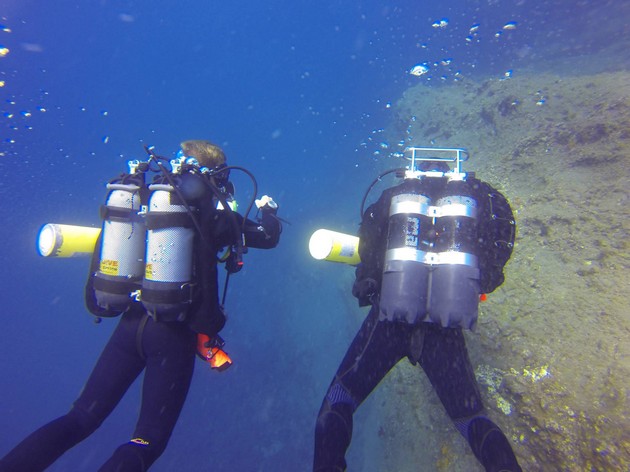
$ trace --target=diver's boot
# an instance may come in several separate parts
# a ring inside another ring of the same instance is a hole
[[[142,445],[134,444],[130,442],[119,446],[107,462],[100,467],[99,472],[143,472],[149,468],[145,463],[143,456]]]
[[[313,472],[342,472],[346,470],[345,453],[350,444],[352,435],[353,422],[352,418],[353,410],[352,406],[346,403],[336,403],[331,405],[326,398],[323,403],[318,416],[316,425],[315,438],[314,465]]]
[[[485,417],[481,416],[471,420],[468,426],[468,440],[473,452],[477,458],[485,468],[487,472],[522,472],[511,446],[508,440],[498,426]]]

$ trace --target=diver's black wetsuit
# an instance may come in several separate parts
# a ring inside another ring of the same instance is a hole
[[[353,293],[359,300],[361,306],[373,304],[367,317],[349,348],[329,388],[318,415],[315,434],[314,472],[337,472],[346,470],[345,453],[351,442],[354,412],[396,363],[405,357],[424,370],[455,426],[468,441],[475,455],[488,471],[521,471],[508,440],[498,427],[482,414],[484,409],[472,367],[469,360],[461,328],[443,328],[438,324],[427,322],[413,324],[379,319],[377,296],[380,284],[387,237],[389,204],[393,193],[417,193],[419,182],[414,179],[384,192],[380,199],[365,212],[359,233],[361,262],[358,268]],[[479,192],[478,201],[491,208],[484,208],[481,215],[491,219],[513,219],[506,200],[486,184],[475,180]],[[496,254],[480,262],[480,268],[487,271],[481,280],[482,293],[489,293],[503,281],[502,269],[511,251],[506,254]],[[487,244],[494,244],[497,235],[481,234],[479,239],[488,238]],[[500,227],[490,227],[488,231],[507,232],[505,225]],[[500,234],[498,239],[509,240],[509,235]],[[494,206],[488,203],[489,194]]]
[[[131,441],[118,447],[111,457],[99,470],[111,472],[145,472],[164,451],[185,401],[192,376],[197,342],[197,333],[190,324],[203,325],[203,321],[193,319],[183,322],[156,322],[144,312],[139,304],[124,314],[102,353],[84,388],[69,413],[51,422],[34,432],[0,460],[0,472],[34,472],[44,470],[69,449],[93,433],[113,410],[137,376],[145,369],[140,415]],[[245,239],[249,247],[272,248],[277,244],[281,228],[279,220],[268,211],[263,211],[260,224],[249,220],[245,226]],[[232,226],[222,211],[213,222],[212,236],[214,249],[231,243],[233,239]],[[218,301],[216,279],[216,262],[209,278],[214,280],[214,292],[209,300]],[[243,221],[240,215],[236,215],[239,224]],[[209,263],[217,260],[214,254]]]
[[[142,405],[139,418],[131,442],[121,445],[100,471],[144,471],[160,456],[166,446],[184,403],[192,376],[195,357],[196,335],[186,324],[177,322],[167,323],[156,322],[141,311],[124,314],[103,351],[84,388],[69,413],[47,424],[30,435],[0,461],[1,472],[43,471],[69,449],[93,433],[113,410],[134,380],[146,368],[142,390]]]

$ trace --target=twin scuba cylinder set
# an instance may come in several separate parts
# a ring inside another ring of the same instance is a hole
[[[200,171],[194,163],[187,163],[184,155],[170,161],[171,171],[167,171],[157,156],[152,155],[147,148],[151,156],[148,162],[129,161],[130,172],[107,184],[108,193],[105,204],[101,210],[103,222],[100,240],[95,249],[94,258],[98,253],[98,266],[92,273],[95,299],[99,308],[115,315],[128,310],[134,302],[140,301],[148,313],[157,320],[166,321],[183,320],[192,301],[194,244],[196,231],[201,231],[196,218],[198,208],[191,205],[178,187],[178,182],[189,173]],[[156,161],[163,175],[154,183],[145,185],[145,173],[150,170],[152,158]]]
[[[405,150],[404,157],[410,162],[407,168],[389,170],[376,178],[366,192],[361,209],[361,216],[369,191],[386,175],[395,173],[409,184],[396,187],[389,204],[387,242],[379,298],[373,302],[378,303],[380,319],[414,324],[420,322],[434,322],[446,327],[474,328],[478,315],[480,284],[478,228],[479,207],[472,181],[475,174],[462,172],[461,163],[468,159],[468,153],[464,149],[410,147]],[[310,254],[315,258],[347,263],[353,265],[359,264],[359,239],[353,236],[321,229],[313,234],[309,243]]]
[[[406,181],[410,179],[421,182],[411,190],[402,190],[392,195],[389,207],[388,233],[379,300],[379,316],[381,320],[400,321],[412,324],[424,321],[437,323],[444,327],[458,327],[473,329],[477,320],[480,289],[478,226],[479,208],[475,190],[469,181],[475,175],[462,172],[461,162],[467,160],[468,154],[463,149],[423,148],[412,147],[405,150],[405,157],[411,161],[403,176]],[[445,163],[453,163],[452,169]]]

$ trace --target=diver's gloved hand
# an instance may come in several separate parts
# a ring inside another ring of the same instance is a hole
[[[260,199],[255,199],[255,203],[258,209],[262,211],[271,211],[274,215],[278,209],[278,205],[272,198],[267,195],[263,195]]]
[[[355,280],[352,290],[352,294],[357,298],[360,306],[365,306],[369,305],[373,303],[373,299],[376,294],[378,290],[378,285],[377,281],[372,278],[364,278]]]
[[[219,371],[223,371],[232,365],[232,361],[228,354],[223,349],[225,342],[218,334],[213,337],[198,332],[197,339],[197,355],[203,360],[209,363],[212,369]]]

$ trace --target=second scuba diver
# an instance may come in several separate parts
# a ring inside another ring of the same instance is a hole
[[[451,420],[467,441],[479,462],[490,472],[513,472],[521,470],[508,440],[500,428],[485,415],[481,396],[466,349],[463,329],[472,329],[476,323],[480,295],[492,292],[504,281],[503,268],[511,255],[515,234],[515,224],[511,208],[503,195],[471,174],[461,172],[460,161],[464,156],[463,150],[410,148],[410,168],[394,170],[404,182],[384,191],[378,200],[363,213],[359,234],[359,251],[360,259],[352,292],[362,306],[371,305],[371,310],[347,351],[326,393],[316,423],[314,457],[314,472],[338,472],[346,470],[345,453],[351,442],[354,412],[394,366],[405,357],[424,370]],[[453,158],[416,158],[416,153],[435,153],[441,156],[455,154]],[[455,162],[455,168],[451,171],[448,162]]]
[[[86,305],[98,318],[122,316],[78,398],[68,413],[36,430],[0,460],[0,472],[43,471],[68,450],[94,432],[114,409],[135,379],[144,371],[141,408],[132,438],[113,452],[100,471],[146,471],[164,452],[189,390],[196,354],[220,371],[231,364],[218,334],[226,320],[219,293],[217,263],[224,262],[229,275],[241,269],[243,254],[249,247],[267,249],[277,246],[281,232],[276,203],[267,195],[255,201],[260,216],[256,222],[247,218],[253,199],[244,217],[236,212],[229,175],[231,169],[243,170],[253,178],[244,168],[227,166],[225,156],[220,147],[202,139],[182,142],[177,158],[170,163],[147,148],[149,161],[130,163],[131,172],[109,182],[107,202],[102,208],[103,228],[95,249],[86,290]],[[150,171],[157,173],[152,184],[145,184],[145,175]]]

